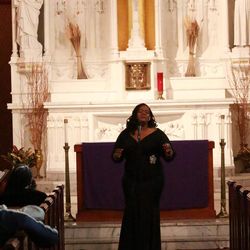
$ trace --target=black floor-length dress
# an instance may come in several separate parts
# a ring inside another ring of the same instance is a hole
[[[163,157],[167,160],[171,160],[164,157],[162,146],[165,143],[170,143],[168,138],[163,131],[157,129],[153,132],[138,142],[125,129],[118,137],[114,148],[124,148],[123,157],[125,160],[125,169],[123,179],[123,188],[125,199],[125,205],[119,243],[119,250],[161,250],[160,221],[160,208],[159,210],[160,197],[164,181],[160,157]]]

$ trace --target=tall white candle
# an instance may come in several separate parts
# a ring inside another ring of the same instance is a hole
[[[221,115],[221,129],[220,138],[223,139],[224,139],[224,135],[225,131],[224,133],[225,129],[225,115]]]
[[[65,143],[68,143],[68,119],[64,119],[64,133]]]

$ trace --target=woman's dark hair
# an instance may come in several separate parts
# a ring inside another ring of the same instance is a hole
[[[126,126],[129,132],[134,133],[134,131],[138,128],[139,122],[137,118],[137,114],[140,107],[144,106],[148,107],[150,114],[150,120],[148,122],[148,127],[150,127],[152,128],[157,126],[154,115],[153,114],[150,108],[147,104],[143,103],[141,103],[136,106],[132,112],[132,115],[127,119]]]
[[[9,178],[8,184],[6,188],[7,191],[10,192],[17,193],[15,192],[20,192],[24,190],[29,187],[32,183],[32,173],[30,169],[27,165],[23,164],[15,168],[12,172]]]

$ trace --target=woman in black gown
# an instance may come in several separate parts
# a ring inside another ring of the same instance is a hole
[[[148,105],[143,103],[136,106],[133,111],[131,116],[127,119],[126,129],[121,132],[116,141],[112,156],[114,161],[120,162],[125,158],[125,169],[122,183],[125,200],[125,206],[120,236],[119,246],[119,250],[161,250],[160,221],[160,207],[159,209],[160,197],[164,182],[163,173],[160,158],[161,157],[168,161],[174,158],[175,153],[168,138],[162,130],[158,129],[152,112]]]

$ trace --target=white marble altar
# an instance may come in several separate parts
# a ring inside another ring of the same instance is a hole
[[[44,139],[44,147],[45,159],[43,169],[43,174],[64,171],[64,119],[68,119],[68,131],[70,150],[70,168],[71,172],[76,172],[75,155],[73,149],[74,144],[85,141],[113,141],[124,126],[127,118],[135,105],[143,101],[150,105],[161,128],[167,133],[172,140],[204,139],[215,141],[214,158],[214,169],[220,168],[220,149],[219,145],[221,124],[220,116],[225,114],[225,138],[226,142],[225,155],[226,167],[234,173],[233,155],[238,151],[237,131],[232,125],[230,106],[234,101],[230,93],[230,85],[227,78],[227,63],[232,54],[231,50],[234,45],[229,43],[233,30],[227,29],[229,20],[234,17],[228,15],[228,1],[196,0],[150,0],[143,4],[142,0],[126,1],[104,0],[44,0],[39,18],[38,39],[43,47],[43,56],[38,56],[36,46],[30,48],[24,55],[16,37],[16,32],[19,22],[16,15],[17,5],[13,3],[13,52],[10,59],[12,83],[12,102],[7,105],[13,116],[13,143],[18,146],[30,146],[24,106],[26,102],[27,92],[27,76],[28,72],[20,71],[20,64],[28,65],[33,62],[44,62],[48,70],[50,93],[50,98],[43,106],[48,110],[47,127],[47,133]],[[148,62],[150,66],[150,89],[125,90],[125,62]],[[183,20],[188,15],[195,17],[201,28],[198,39],[195,54],[197,77],[184,77],[188,61],[188,49]],[[76,57],[68,36],[66,30],[69,21],[79,24],[81,35],[81,49],[84,67],[89,79],[76,79],[77,73]],[[164,72],[164,100],[157,100],[157,72]],[[153,20],[151,27],[145,20]],[[121,17],[128,16],[126,24]],[[125,27],[131,36],[126,37]],[[125,40],[126,48],[121,47]],[[26,0],[18,0],[24,4]],[[148,7],[154,5],[154,10]]]

